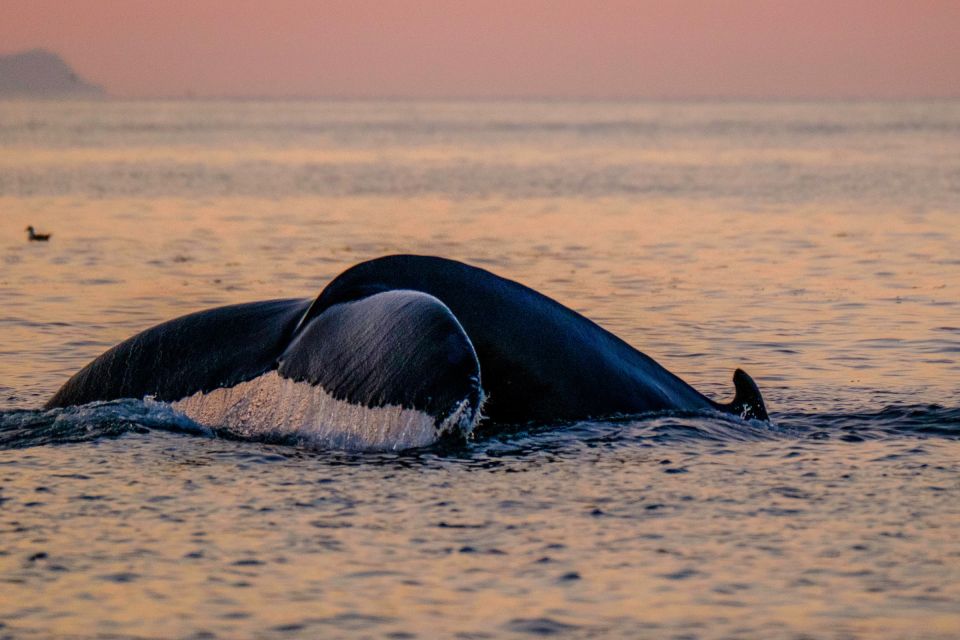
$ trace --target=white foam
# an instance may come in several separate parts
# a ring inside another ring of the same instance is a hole
[[[200,424],[212,427],[225,426],[242,436],[253,438],[276,434],[293,435],[300,438],[303,445],[349,450],[399,450],[428,446],[434,443],[447,431],[458,430],[469,436],[479,418],[479,410],[471,408],[466,398],[438,428],[434,417],[424,412],[392,405],[383,407],[371,408],[336,399],[319,386],[283,378],[275,370],[256,378],[229,388],[221,388],[205,393],[198,393],[172,403],[173,408]]]

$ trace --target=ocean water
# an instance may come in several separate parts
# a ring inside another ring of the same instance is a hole
[[[956,638],[960,629],[960,102],[170,102],[0,102],[0,638],[555,637],[744,638]],[[310,449],[289,441],[249,442],[198,427],[162,405],[129,400],[44,413],[39,407],[71,374],[111,345],[164,319],[210,306],[268,298],[314,296],[338,272],[364,259],[400,252],[441,255],[466,261],[532,286],[602,324],[713,398],[729,400],[733,368],[743,367],[758,381],[771,412],[771,425],[693,415],[660,415],[549,426],[472,440],[463,447],[378,454]],[[27,243],[27,224],[54,235],[49,243]]]

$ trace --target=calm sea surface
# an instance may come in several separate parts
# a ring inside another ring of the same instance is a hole
[[[188,102],[0,103],[0,638],[274,638],[326,637],[955,638],[960,636],[960,101],[878,103]],[[340,270],[365,259],[401,251],[461,259],[528,284],[599,322],[713,398],[729,400],[733,368],[743,366],[762,388],[774,421],[769,426],[688,415],[553,426],[471,442],[461,450],[384,454],[327,451],[211,437],[162,406],[133,401],[47,412],[38,408],[72,373],[109,346],[164,319],[206,307],[267,298],[315,296]],[[54,234],[50,243],[26,243],[26,225]]]

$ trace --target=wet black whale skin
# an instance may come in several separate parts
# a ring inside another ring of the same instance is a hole
[[[71,378],[47,404],[48,408],[85,404],[93,401],[145,397],[171,402],[199,393],[237,385],[273,371],[292,382],[320,386],[328,396],[364,407],[401,406],[431,415],[439,428],[451,415],[471,423],[482,401],[479,364],[469,339],[448,308],[432,296],[416,291],[387,291],[330,307],[322,314],[299,325],[312,300],[280,300],[219,308],[192,314],[163,323],[132,337],[103,354]]]
[[[466,399],[475,410],[483,388],[487,424],[543,423],[668,410],[716,410],[751,418],[768,419],[762,399],[754,381],[739,369],[735,374],[736,399],[727,405],[712,401],[636,349],[578,313],[529,288],[467,264],[436,257],[397,254],[360,263],[335,278],[316,299],[277,300],[224,307],[183,316],[144,331],[104,353],[71,378],[46,405],[56,407],[120,398],[152,396],[165,402],[250,380],[273,370],[290,379],[320,385],[340,399],[370,407],[392,405],[426,411],[441,421]]]
[[[738,369],[734,375],[736,398],[727,405],[710,400],[649,357],[585,317],[530,288],[476,267],[444,258],[412,255],[393,255],[361,263],[340,274],[325,288],[305,316],[304,323],[340,302],[362,298],[380,291],[401,289],[425,292],[443,302],[460,322],[477,352],[487,399],[483,414],[495,423],[550,422],[667,410],[697,411],[710,409],[765,421],[768,417],[759,391],[749,375]]]

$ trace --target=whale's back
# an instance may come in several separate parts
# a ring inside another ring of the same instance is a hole
[[[488,398],[484,414],[494,422],[513,423],[544,422],[644,412],[682,407],[692,410],[718,408],[712,402],[643,353],[580,314],[526,286],[458,261],[429,256],[393,255],[358,264],[331,281],[305,315],[307,319],[344,300],[362,298],[379,291],[402,289],[421,291],[441,300],[459,320],[476,349]]]

